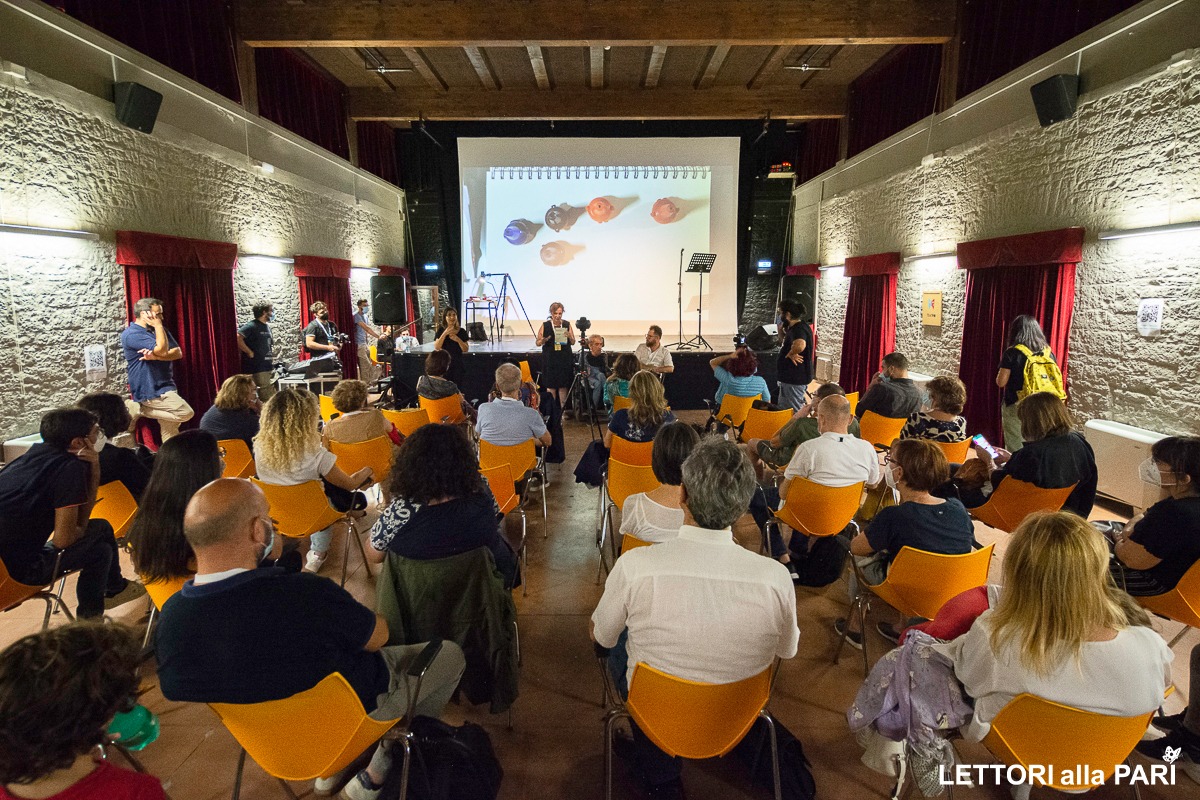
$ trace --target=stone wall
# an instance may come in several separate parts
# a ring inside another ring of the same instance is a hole
[[[117,337],[126,323],[122,272],[115,262],[114,230],[127,229],[238,243],[241,252],[279,255],[308,254],[349,258],[360,264],[404,264],[403,227],[399,214],[285,174],[266,175],[248,165],[245,159],[189,134],[160,124],[152,136],[116,124],[110,104],[44,79],[31,84],[0,80],[0,221],[99,231],[100,242],[0,234],[0,439],[35,431],[42,410],[74,402],[83,392],[102,389],[125,394],[127,390]],[[296,282],[288,266],[262,261],[240,265],[234,276],[239,322],[250,319],[250,305],[264,297],[276,305],[276,356],[284,360],[296,358],[301,320]],[[85,382],[82,348],[93,343],[105,345],[109,377],[103,382]],[[365,292],[358,277],[352,288],[355,296]]]
[[[822,201],[819,234],[822,263],[838,263],[848,256],[899,250],[907,255],[952,250],[956,242],[1081,225],[1087,229],[1083,263],[1078,270],[1074,319],[1070,341],[1072,398],[1070,404],[1076,419],[1106,418],[1169,433],[1200,433],[1200,367],[1195,343],[1200,340],[1200,233],[1099,241],[1098,231],[1200,219],[1200,61],[1184,59],[1093,97],[1085,96],[1072,119],[1042,130],[1031,112],[1028,119],[927,159],[922,164]],[[962,332],[966,276],[945,260],[905,263],[898,281],[897,348],[909,355],[917,371],[933,374],[957,374]],[[826,272],[819,311],[820,350],[840,357],[847,280],[831,280]],[[1135,325],[1139,298],[1166,297],[1167,311],[1164,332],[1151,340],[1138,335]],[[939,329],[921,326],[919,302],[923,290],[943,293],[943,325]],[[797,243],[807,235],[798,228]]]

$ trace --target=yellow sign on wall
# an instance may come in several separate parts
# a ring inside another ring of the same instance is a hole
[[[940,327],[942,324],[942,292],[926,292],[922,294],[921,309],[921,317],[922,325]]]

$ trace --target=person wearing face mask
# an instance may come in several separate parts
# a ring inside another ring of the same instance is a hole
[[[869,585],[878,585],[885,579],[891,562],[903,547],[907,546],[933,553],[953,555],[971,552],[974,542],[973,522],[960,500],[935,497],[930,492],[949,480],[949,466],[943,452],[930,441],[922,439],[904,439],[894,444],[885,458],[883,476],[888,486],[899,495],[899,504],[879,509],[866,530],[857,534],[848,544],[863,577]],[[853,629],[854,620],[839,618],[834,625],[839,635],[849,627],[846,640],[853,646],[862,648],[862,632]],[[897,626],[881,622],[878,627],[881,634],[895,643],[899,636]],[[852,600],[859,590],[855,576],[851,575],[849,590]]]
[[[77,617],[97,618],[110,609],[146,594],[143,586],[122,576],[112,524],[102,519],[90,519],[100,483],[99,452],[104,444],[96,417],[87,410],[78,407],[49,410],[40,421],[41,442],[0,470],[0,559],[15,581],[32,586],[46,586],[64,572],[78,570]]]
[[[870,410],[874,413],[891,419],[908,418],[920,410],[923,400],[921,391],[908,376],[909,361],[902,353],[892,352],[883,357],[880,370],[872,380],[867,390],[858,403],[855,413],[860,420],[866,410]]]
[[[305,351],[313,358],[318,358],[337,353],[340,349],[339,345],[334,343],[336,336],[339,332],[337,326],[330,318],[328,307],[324,301],[316,301],[310,305],[309,310],[313,318],[304,330]]]
[[[1200,437],[1167,437],[1153,444],[1150,457],[1140,465],[1139,474],[1142,481],[1161,489],[1165,497],[1131,520],[1111,537],[1113,549],[1112,572],[1117,584],[1133,596],[1148,596],[1162,594],[1172,590],[1191,566],[1200,560]]]
[[[798,410],[806,404],[807,388],[813,377],[813,354],[812,329],[802,318],[804,309],[795,300],[784,300],[779,304],[776,324],[783,333],[783,337],[777,364],[777,375],[779,383],[779,406]]]
[[[84,395],[76,404],[95,415],[100,426],[100,435],[97,442],[99,449],[100,485],[120,481],[135,499],[140,498],[149,481],[155,454],[143,447],[129,448],[116,446],[113,441],[132,426],[132,419],[125,401],[117,394],[106,392],[97,392]]]
[[[275,393],[273,366],[273,339],[269,324],[274,318],[273,306],[266,302],[260,302],[253,305],[252,312],[254,319],[241,326],[237,333],[238,347],[242,355],[241,372],[251,375],[257,388],[258,399],[262,402],[269,400]]]
[[[173,377],[173,362],[183,358],[181,347],[165,326],[163,302],[157,298],[145,297],[134,302],[132,310],[134,319],[119,336],[127,370],[127,378],[135,407],[130,410],[138,415],[157,420],[163,442],[178,433],[180,426],[194,417],[194,410],[179,394]]]
[[[355,325],[355,338],[359,368],[359,379],[371,386],[378,378],[379,368],[372,360],[370,354],[370,344],[377,341],[381,338],[381,333],[373,328],[368,322],[368,301],[360,298],[357,302],[357,311],[353,318]]]

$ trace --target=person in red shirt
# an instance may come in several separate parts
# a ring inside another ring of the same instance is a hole
[[[24,637],[0,653],[0,800],[39,798],[45,800],[164,800],[164,791],[158,778],[121,769],[99,758],[98,747],[106,740],[106,729],[116,713],[126,709],[137,693],[139,641],[134,633],[119,625],[106,625],[96,622],[78,622]]]

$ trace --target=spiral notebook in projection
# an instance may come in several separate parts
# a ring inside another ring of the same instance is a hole
[[[706,166],[618,166],[491,167],[486,174],[486,217],[481,249],[487,272],[508,272],[517,279],[531,316],[536,319],[552,299],[565,303],[569,317],[583,314],[597,320],[656,320],[674,316],[680,253],[711,250],[711,169]],[[685,286],[685,300],[696,293]],[[557,206],[548,221],[546,213]],[[731,257],[725,266],[734,269]]]

